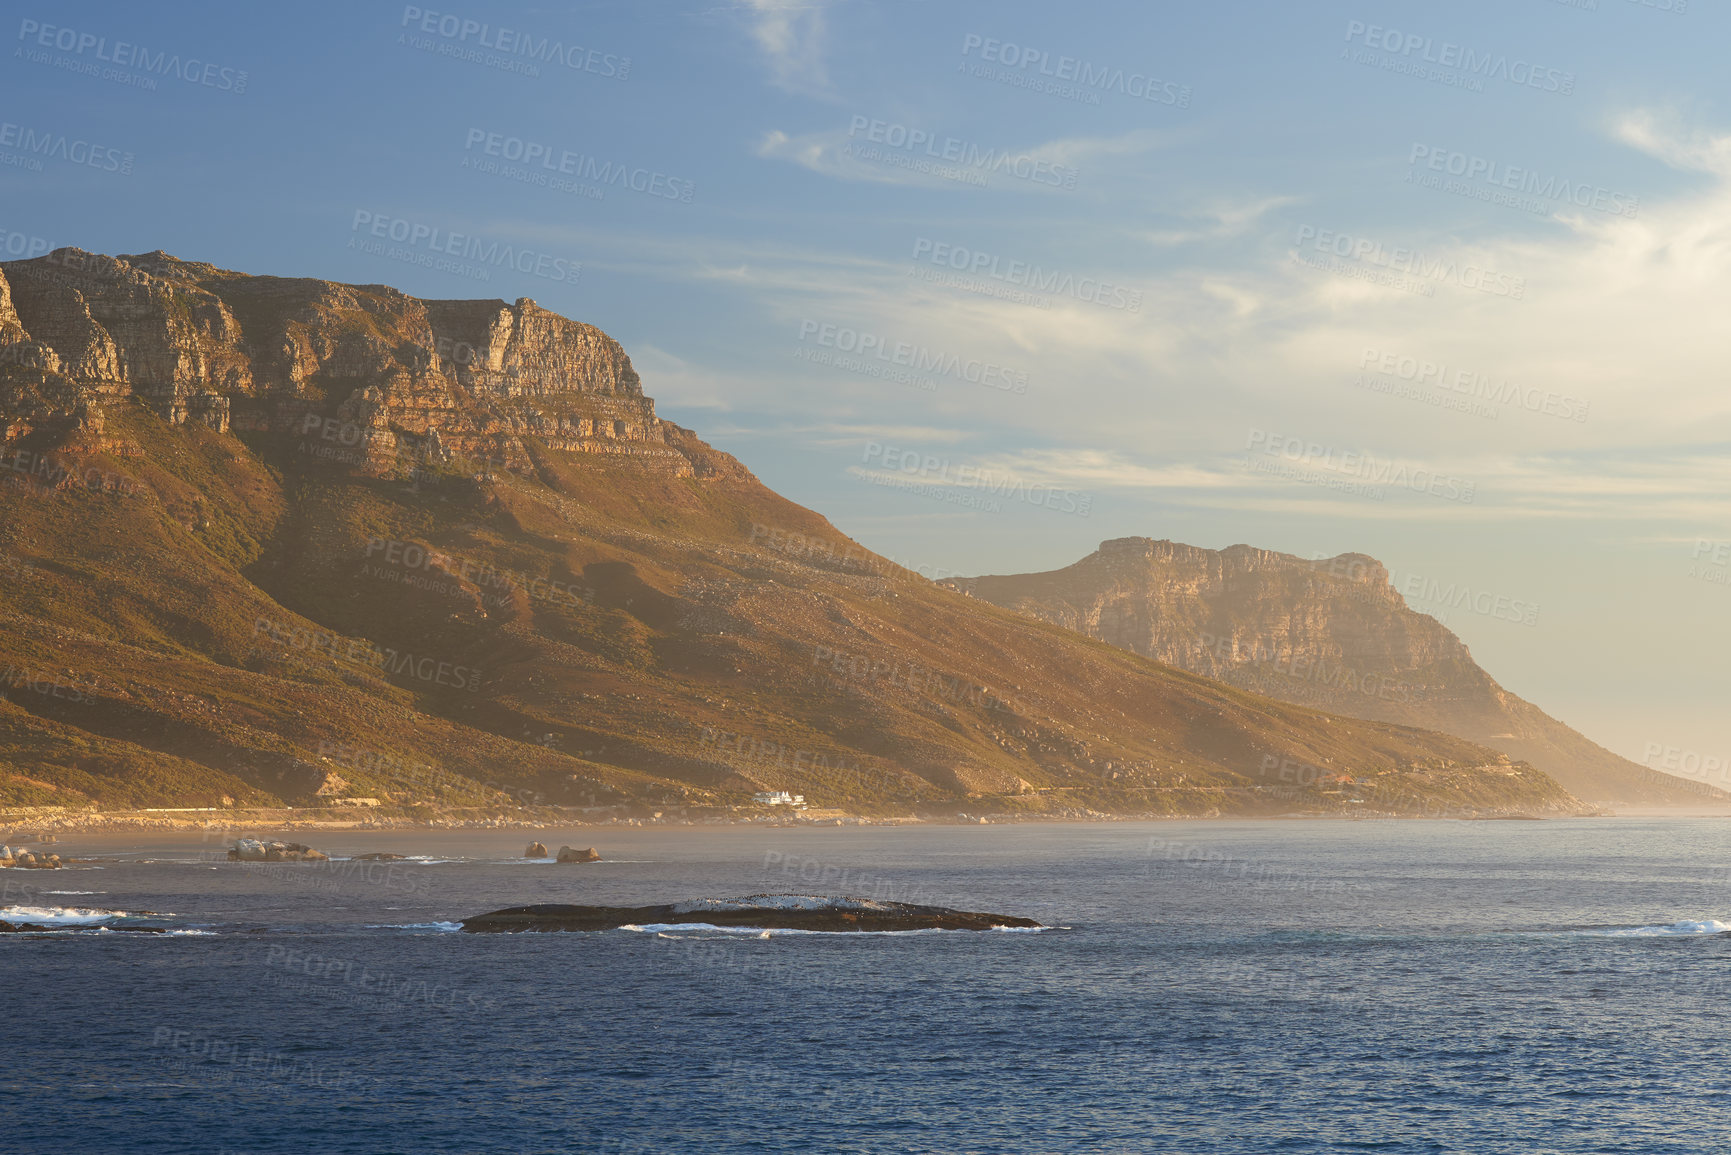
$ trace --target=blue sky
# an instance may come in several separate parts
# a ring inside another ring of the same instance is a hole
[[[0,123],[85,144],[95,163],[29,154],[0,126],[1,241],[172,253],[242,270],[392,285],[426,297],[530,297],[619,337],[664,414],[737,454],[768,483],[876,549],[931,574],[1055,569],[1116,535],[1378,557],[1412,587],[1489,593],[1490,613],[1454,608],[1446,620],[1503,683],[1638,761],[1652,744],[1731,756],[1731,584],[1731,469],[1724,313],[1731,284],[1731,110],[1722,98],[1730,16],[1698,0],[1460,3],[651,3],[237,6],[10,3]],[[471,258],[508,244],[526,272]],[[1539,607],[1530,625],[1493,607]]]

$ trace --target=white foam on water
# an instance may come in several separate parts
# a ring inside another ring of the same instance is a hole
[[[103,894],[107,892],[68,890],[49,890],[39,892],[45,895],[68,896],[90,896]]]
[[[426,929],[450,932],[462,930],[462,922],[440,921],[438,922],[406,924],[366,924],[366,929]]]
[[[1731,925],[1714,919],[1686,920],[1667,925],[1656,925],[1631,928],[1593,929],[1565,933],[1599,937],[1663,937],[1713,935],[1731,932]]]
[[[95,909],[60,907],[9,906],[0,909],[0,921],[27,923],[58,926],[87,926],[96,925],[118,918],[126,917],[124,912]]]

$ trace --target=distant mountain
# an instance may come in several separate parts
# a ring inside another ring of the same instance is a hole
[[[655,411],[622,347],[600,331],[522,301],[421,301],[384,286],[250,276],[154,253],[118,259],[64,250],[0,271],[0,805],[208,805],[377,799],[388,807],[535,801],[640,810],[750,805],[757,791],[800,791],[816,807],[975,813],[1576,812],[1584,807],[1544,774],[1458,737],[1322,714],[1193,676],[936,586],[872,554]]]
[[[1281,700],[1341,714],[1438,730],[1477,742],[1543,769],[1578,796],[1596,804],[1682,804],[1729,798],[1721,792],[1640,766],[1606,750],[1502,687],[1474,661],[1466,645],[1433,617],[1410,610],[1377,560],[1357,553],[1315,562],[1239,544],[1219,551],[1133,536],[1101,542],[1100,550],[1063,569],[1042,573],[950,579],[942,583],[982,600],[1051,622],[1167,664]]]

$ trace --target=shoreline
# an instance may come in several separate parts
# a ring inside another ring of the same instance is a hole
[[[42,807],[0,810],[0,840],[29,840],[29,834],[90,833],[220,833],[232,839],[252,832],[537,831],[570,829],[607,830],[734,827],[805,828],[1054,824],[1099,824],[1163,821],[1324,821],[1347,822],[1427,821],[1551,821],[1568,819],[1731,818],[1731,808],[1629,806],[1613,810],[1543,813],[1442,811],[1434,813],[1365,812],[1203,813],[1046,814],[1025,812],[991,812],[983,814],[873,815],[837,810],[731,815],[718,814],[638,817],[612,814],[604,818],[552,808],[461,808],[432,817],[387,813],[335,813],[328,807],[237,809],[168,808],[114,811],[95,811]]]

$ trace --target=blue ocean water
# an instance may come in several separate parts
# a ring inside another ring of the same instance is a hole
[[[58,850],[104,861],[58,872],[0,871],[0,918],[53,917],[85,929],[0,938],[0,1108],[8,1147],[41,1152],[992,1152],[1509,1152],[1718,1152],[1731,1145],[1726,1008],[1731,969],[1731,829],[1723,821],[1607,819],[1545,822],[1199,822],[961,827],[588,829],[538,837],[601,848],[605,863],[562,867],[520,859],[528,834],[404,833],[313,837],[334,855],[383,850],[421,856],[396,864],[231,864],[213,840],[67,836]],[[1041,932],[754,936],[703,932],[495,935],[452,933],[451,919],[530,901],[636,904],[764,892],[852,894],[1033,916],[1058,929]],[[101,927],[172,926],[175,935],[135,935]]]

